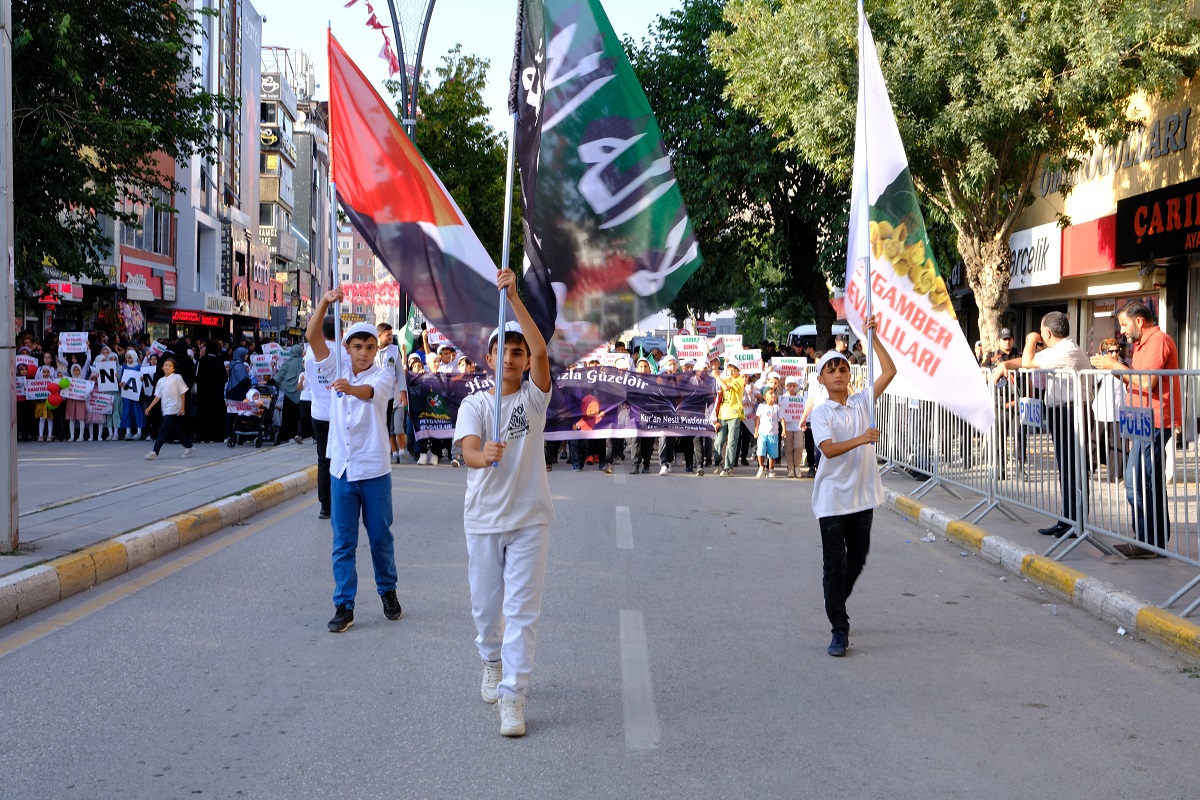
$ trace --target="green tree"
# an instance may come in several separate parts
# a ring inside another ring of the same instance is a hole
[[[921,0],[879,0],[868,5],[868,14],[915,183],[927,202],[953,224],[960,253],[979,308],[981,336],[992,348],[997,340],[1001,316],[1007,308],[1012,261],[1007,242],[1021,214],[1034,198],[1031,189],[1040,160],[1070,169],[1100,140],[1113,144],[1138,123],[1127,118],[1130,97],[1139,91],[1168,96],[1198,67],[1200,23],[1188,16],[1186,3],[1140,0],[1082,3],[1072,0]],[[735,31],[711,38],[715,62],[731,73],[730,95],[737,107],[754,111],[781,135],[788,147],[840,179],[848,182],[852,165],[857,83],[857,21],[850,4],[817,0],[733,0],[725,12]]]
[[[112,241],[104,232],[103,216],[135,224],[139,217],[121,211],[125,198],[167,211],[171,206],[153,202],[152,192],[159,187],[170,197],[180,189],[173,176],[160,174],[156,159],[159,152],[180,162],[197,152],[215,157],[217,140],[213,120],[218,109],[235,107],[237,101],[202,92],[191,57],[202,34],[198,15],[174,0],[143,0],[133,3],[105,0],[13,0],[13,112],[15,260],[17,280],[30,292],[45,286],[48,267],[71,276],[99,277],[102,260],[111,253]]]
[[[495,130],[488,121],[490,109],[483,99],[489,60],[462,52],[461,45],[457,45],[442,57],[443,64],[434,70],[439,81],[436,86],[424,79],[419,97],[419,114],[416,130],[416,142],[422,154],[456,202],[487,251],[499,266],[502,247],[507,136]],[[523,250],[520,226],[519,186],[514,179],[513,224],[509,263],[519,271]],[[400,91],[397,83],[392,81],[387,86],[394,96]]]
[[[709,40],[716,33],[718,40],[731,29],[721,16],[725,0],[685,0],[682,7],[658,19],[648,39],[637,45],[627,42],[632,62],[658,119],[705,262],[689,280],[670,310],[679,317],[739,306],[739,324],[749,335],[762,328],[761,287],[768,289],[766,315],[777,322],[776,335],[802,319],[813,319],[827,337],[836,315],[829,301],[828,279],[840,282],[844,271],[848,198],[845,191],[792,150],[782,149],[780,139],[754,115],[733,105],[726,97],[729,87],[727,74],[709,61]]]

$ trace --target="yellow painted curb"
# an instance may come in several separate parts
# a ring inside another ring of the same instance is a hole
[[[925,506],[919,502],[907,496],[898,496],[895,500],[895,504],[896,510],[913,521],[919,521],[920,514]]]
[[[90,555],[93,561],[95,569],[95,582],[98,584],[123,574],[128,571],[128,561],[127,552],[123,544],[112,540],[84,548],[81,552]]]
[[[978,526],[959,520],[953,520],[946,524],[946,535],[965,545],[969,546],[978,551],[983,549],[983,541],[989,534]]]
[[[175,524],[180,548],[199,540],[204,534],[198,518],[191,512],[170,517],[167,521]]]
[[[254,498],[258,509],[260,511],[270,507],[282,500],[285,492],[284,487],[279,482],[273,481],[251,490],[250,493]]]
[[[1138,632],[1150,638],[1154,638],[1163,644],[1193,657],[1200,658],[1200,627],[1162,609],[1152,606],[1146,606],[1139,610],[1137,616],[1137,624]]]
[[[92,556],[84,551],[57,558],[49,562],[58,574],[60,590],[60,598],[64,598],[93,587],[96,582],[96,571]]]
[[[1086,574],[1065,566],[1041,555],[1031,554],[1024,557],[1021,569],[1022,573],[1039,584],[1057,592],[1068,598],[1074,598],[1076,582],[1089,578]]]
[[[220,508],[212,505],[206,505],[193,510],[192,513],[196,517],[201,537],[208,536],[222,529],[224,525],[221,513]]]

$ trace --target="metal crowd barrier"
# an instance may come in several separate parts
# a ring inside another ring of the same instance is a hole
[[[962,517],[976,523],[994,510],[1019,520],[1019,510],[1032,511],[1060,522],[1065,529],[1043,553],[1059,560],[1085,542],[1110,555],[1127,556],[1114,545],[1131,545],[1200,568],[1200,449],[1197,432],[1200,415],[1200,371],[1121,372],[1132,381],[1169,381],[1171,389],[1164,403],[1153,394],[1149,405],[1114,374],[1101,370],[1071,371],[1020,370],[990,386],[997,422],[983,435],[936,402],[908,397],[890,390],[877,405],[877,421],[882,434],[877,450],[883,472],[902,471],[922,482],[911,494],[918,498],[938,487],[960,499],[968,492],[981,498]],[[1200,585],[1199,574],[1161,604],[1168,609]],[[1198,598],[1181,612],[1186,618],[1200,606]]]

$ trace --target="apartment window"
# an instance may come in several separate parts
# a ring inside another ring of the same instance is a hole
[[[259,226],[271,227],[274,226],[275,219],[274,216],[274,204],[268,203],[260,203]]]
[[[125,223],[123,227],[122,240],[123,245],[164,256],[172,256],[171,212],[153,209],[153,204],[136,202],[126,196],[123,206],[124,213],[135,215],[136,221]],[[151,195],[153,202],[170,205],[169,199],[163,190],[156,188]]]
[[[276,103],[272,102],[262,102],[260,105],[260,122],[264,124],[274,124],[277,120],[277,113],[278,107]]]

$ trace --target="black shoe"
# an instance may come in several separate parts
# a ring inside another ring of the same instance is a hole
[[[848,636],[847,632],[841,631],[834,631],[831,642],[827,650],[828,655],[836,657],[842,657],[846,655],[848,644]]]
[[[397,597],[396,590],[392,589],[381,595],[384,610],[384,614],[387,619],[394,621],[400,619],[402,613],[402,609]]]
[[[1071,529],[1070,526],[1060,522],[1048,527],[1038,529],[1039,534],[1047,536],[1059,536]]]
[[[353,609],[345,605],[339,605],[336,610],[334,617],[330,620],[327,626],[330,632],[343,632],[353,625]]]
[[[329,510],[322,509],[319,513],[318,518],[320,520],[327,520],[331,518],[331,514]]]

